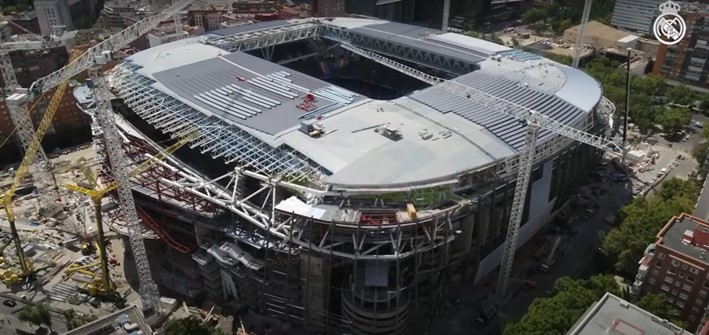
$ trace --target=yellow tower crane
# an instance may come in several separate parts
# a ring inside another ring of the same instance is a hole
[[[36,271],[31,261],[29,261],[24,253],[15,223],[14,205],[13,200],[16,191],[26,173],[33,162],[38,151],[41,146],[41,142],[51,124],[54,115],[59,107],[69,82],[65,80],[57,87],[45,113],[37,128],[35,136],[25,152],[22,161],[16,171],[11,185],[0,198],[0,202],[4,205],[7,219],[10,224],[12,238],[15,246],[20,267],[19,272],[15,269],[10,269],[0,270],[0,280],[7,285],[13,285],[25,279],[32,280]],[[69,64],[83,53],[78,50],[73,50],[70,55]],[[27,109],[23,113],[30,113]]]
[[[116,287],[111,281],[108,266],[108,260],[105,243],[101,207],[101,203],[104,196],[108,193],[116,189],[118,185],[115,181],[107,185],[101,189],[97,189],[99,186],[93,175],[88,168],[84,167],[82,169],[92,190],[76,185],[66,184],[62,184],[62,186],[71,190],[79,192],[89,196],[93,202],[98,236],[97,241],[98,246],[97,251],[100,261],[101,275],[93,280],[87,287],[88,295],[97,296],[110,296],[114,295]],[[196,133],[192,133],[179,140],[150,159],[143,162],[137,167],[129,173],[129,177],[135,177],[157,162],[168,156],[196,137]]]

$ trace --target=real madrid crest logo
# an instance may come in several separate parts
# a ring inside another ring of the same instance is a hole
[[[680,42],[684,37],[686,33],[686,24],[683,18],[679,15],[680,7],[681,6],[670,0],[658,6],[661,13],[656,19],[653,26],[653,32],[660,43],[667,45],[674,45]]]

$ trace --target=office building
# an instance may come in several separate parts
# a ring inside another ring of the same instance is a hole
[[[651,33],[651,28],[658,6],[666,0],[617,0],[613,14],[611,25],[618,28],[628,30],[642,35]]]
[[[345,0],[320,0],[316,2],[316,8],[313,9],[313,11],[317,16],[322,17],[326,17],[345,16]]]
[[[72,20],[69,8],[69,2],[66,0],[36,0],[34,3],[35,9],[38,19],[41,35],[46,36],[51,35],[57,27],[62,27],[63,30],[68,31],[73,29]]]

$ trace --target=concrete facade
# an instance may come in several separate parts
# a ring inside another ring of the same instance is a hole
[[[65,26],[67,31],[73,30],[72,20],[69,8],[69,2],[66,0],[38,0],[34,2],[35,9],[38,19],[41,35],[46,36],[51,35],[55,26]]]
[[[666,0],[617,0],[611,23],[612,26],[643,34],[649,34],[651,30],[651,26],[658,6]]]
[[[681,42],[672,46],[661,45],[658,50],[655,64],[653,70],[653,74],[661,75],[667,78],[692,85],[706,88],[709,87],[709,63],[706,61],[709,56],[709,30],[707,30],[706,25],[709,21],[709,12],[706,7],[703,8],[697,8],[696,11],[681,11],[680,14],[684,19],[687,25],[687,34]]]

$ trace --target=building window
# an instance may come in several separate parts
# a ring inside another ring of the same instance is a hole
[[[656,281],[655,277],[651,277],[648,279],[648,283],[651,285],[655,285]]]
[[[664,284],[661,286],[661,290],[666,291],[664,292],[669,292],[670,290],[670,286],[666,284]]]
[[[684,302],[680,300],[677,300],[675,305],[681,309],[685,308],[684,307]]]
[[[669,268],[668,270],[668,274],[669,273],[673,275],[676,275],[677,274],[677,270],[673,268]]]
[[[709,281],[705,281],[703,284],[703,285],[705,288],[709,288]]]
[[[679,294],[679,298],[683,300],[687,300],[688,296],[688,294],[682,292],[682,293]]]
[[[695,275],[699,274],[699,269],[694,267],[690,268],[690,273],[695,274]]]
[[[703,298],[707,296],[707,290],[702,289],[701,291],[700,289],[698,296],[699,294],[699,297]]]
[[[657,256],[658,256],[658,259],[663,260],[664,260],[666,255],[665,254],[660,252]]]
[[[678,267],[680,266],[680,262],[678,260],[674,259],[671,261],[671,265],[674,267]]]
[[[664,282],[671,284],[675,281],[674,280],[672,277],[668,276],[667,275],[664,279]]]
[[[688,275],[686,279],[688,282],[693,283],[695,281],[695,277],[691,275]]]
[[[691,292],[692,288],[692,286],[685,284],[683,286],[683,290],[688,291],[686,292]]]

